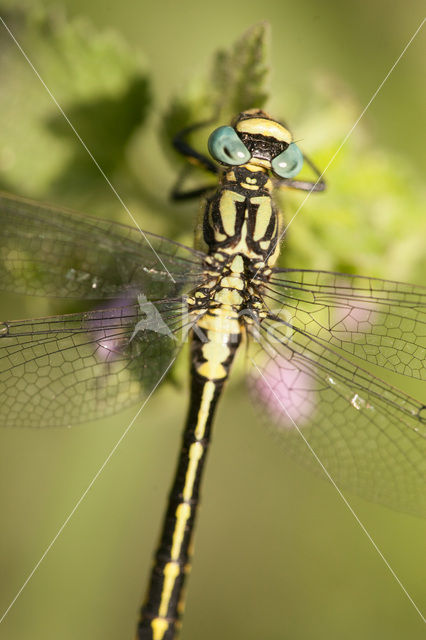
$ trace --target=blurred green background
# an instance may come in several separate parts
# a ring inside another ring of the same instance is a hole
[[[158,131],[172,95],[195,92],[210,70],[212,53],[233,43],[251,24],[268,19],[272,29],[269,111],[287,121],[322,168],[326,164],[422,20],[422,2],[394,2],[281,1],[131,3],[72,0],[61,4],[41,3],[42,7],[55,7],[53,25],[61,23],[61,6],[78,22],[57,31],[32,12],[30,22],[16,12],[17,2],[1,2],[2,13],[39,71],[143,228],[190,242],[196,205],[168,205],[167,194],[176,173]],[[241,379],[231,383],[220,407],[205,482],[182,638],[265,640],[424,638],[423,622],[332,487],[294,465],[255,419]],[[132,636],[172,473],[186,409],[186,388],[169,386],[156,392],[0,626],[0,639],[123,640]],[[291,228],[285,247],[290,266],[341,268],[424,283],[424,193],[420,184],[425,165],[423,124],[426,96],[422,76],[426,38],[422,31],[410,47],[327,173],[329,193],[310,198]],[[1,431],[1,608],[6,609],[134,415],[134,408],[108,420],[67,430]],[[74,141],[55,106],[3,27],[0,33],[1,91],[0,188],[128,222],[125,211]],[[424,560],[425,525],[420,520],[351,498],[354,509],[419,607],[425,599]],[[64,310],[64,303],[2,295],[1,319],[35,316]],[[297,196],[289,196],[288,212],[298,205]]]

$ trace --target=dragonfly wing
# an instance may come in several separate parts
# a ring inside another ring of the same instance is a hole
[[[124,289],[141,291],[158,299],[177,296],[188,284],[193,285],[202,277],[203,263],[203,254],[180,244],[159,236],[117,223],[83,216],[75,213],[0,193],[0,289],[33,295],[88,299],[110,299],[122,294]]]
[[[66,426],[112,414],[138,400],[153,390],[174,360],[185,333],[185,319],[181,302],[161,302],[153,305],[140,296],[138,300],[130,300],[113,303],[111,307],[87,312],[23,321],[14,321],[0,325],[0,395],[2,399],[0,410],[1,424],[5,426]]]
[[[265,301],[273,311],[274,315],[284,315],[287,321],[312,335],[325,344],[330,344],[366,361],[393,371],[422,380],[426,379],[426,287],[418,286],[372,278],[322,271],[275,269],[264,291]]]
[[[324,474],[315,454],[339,487],[354,491],[364,497],[406,511],[426,515],[425,473],[426,469],[426,409],[421,403],[354,363],[320,340],[276,318],[269,318],[262,321],[254,349],[252,375],[250,379],[253,395],[276,426],[274,433],[284,441],[284,449],[308,466]]]

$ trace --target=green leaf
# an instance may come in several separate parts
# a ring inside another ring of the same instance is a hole
[[[92,153],[104,172],[109,176],[125,159],[126,147],[132,135],[145,119],[149,104],[149,83],[145,77],[136,77],[129,80],[128,85],[123,93],[113,96],[104,96],[90,101],[71,104],[67,109],[67,115],[76,128],[80,136]],[[48,119],[46,123],[49,131],[60,138],[68,140],[73,150],[72,155],[52,184],[52,191],[69,191],[75,186],[89,185],[104,179],[85,149],[76,139],[74,132],[60,113]]]
[[[326,171],[327,191],[309,195],[286,189],[281,190],[278,200],[286,224],[296,215],[286,234],[280,264],[287,267],[318,268],[383,277],[404,281],[423,278],[426,267],[424,244],[426,229],[424,188],[411,159],[378,146],[373,133],[368,129],[368,118],[361,120],[353,134],[341,145],[362,110],[361,106],[342,83],[327,76],[318,75],[311,83],[309,104],[297,108],[298,122],[291,128],[304,152],[311,156],[321,172],[332,161]]]
[[[4,14],[4,19],[30,60],[98,163],[109,176],[124,164],[127,146],[135,131],[144,123],[151,103],[149,78],[144,61],[121,38],[111,31],[98,32],[87,20],[77,19],[67,20],[62,12],[35,8],[30,11],[14,10]],[[0,128],[0,182],[3,188],[23,194],[64,201],[78,207],[79,201],[74,194],[91,194],[104,187],[104,179],[58,108],[9,35],[5,31],[2,36],[3,48],[3,62],[0,72],[2,99],[0,106],[0,119],[11,126]]]
[[[173,97],[163,119],[161,133],[166,148],[170,151],[172,138],[181,130],[196,123],[209,121],[208,130],[202,135],[191,135],[191,142],[198,145],[200,149],[206,149],[205,143],[207,134],[215,125],[227,123],[241,111],[252,108],[262,108],[268,97],[267,81],[268,77],[268,53],[269,25],[265,21],[253,26],[247,31],[228,49],[218,51],[214,56],[211,71],[203,81],[193,80],[183,92]]]
[[[242,111],[253,108],[262,108],[266,102],[268,97],[267,83],[268,77],[268,66],[267,59],[268,55],[269,25],[265,21],[250,28],[229,50],[219,51],[216,56],[211,75],[212,97],[215,107],[219,112],[221,118],[232,118]]]

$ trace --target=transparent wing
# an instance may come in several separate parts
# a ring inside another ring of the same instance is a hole
[[[151,304],[144,295],[137,298],[117,301],[108,308],[81,313],[23,321],[14,321],[0,325],[0,423],[5,426],[66,426],[112,414],[137,401],[154,388],[170,366],[185,335],[186,320],[181,301],[164,301]]]
[[[354,491],[364,497],[406,511],[426,515],[425,473],[426,469],[426,410],[423,404],[350,361],[320,340],[276,317],[263,320],[254,346],[253,367],[250,383],[254,397],[261,405],[262,414],[267,414],[277,428],[273,431],[284,443],[283,449],[314,470],[323,474],[321,467],[301,436],[303,435],[339,487]]]
[[[282,315],[294,325],[326,344],[334,345],[364,360],[402,374],[426,380],[426,288],[418,286],[372,278],[322,271],[274,269],[269,282],[264,286],[264,300],[276,315]]]
[[[203,254],[173,241],[117,223],[86,217],[75,213],[0,193],[0,288],[4,290],[36,295],[90,299],[111,299],[121,295],[126,288],[139,291],[160,298],[177,296],[188,283],[192,285],[201,279],[203,266]]]

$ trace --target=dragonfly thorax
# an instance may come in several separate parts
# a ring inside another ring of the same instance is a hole
[[[259,261],[255,265],[242,254],[233,255],[224,251],[220,251],[206,259],[206,280],[187,300],[192,314],[197,326],[207,331],[205,338],[207,342],[209,333],[222,336],[214,340],[222,343],[228,341],[236,343],[240,341],[241,332],[247,324],[258,323],[266,314],[266,308],[262,298],[262,287],[272,271]]]
[[[203,229],[204,239],[211,255],[219,250],[225,250],[230,256],[240,254],[252,261],[266,260],[270,264],[275,263],[279,229],[279,213],[272,200],[272,183],[266,170],[258,166],[249,163],[232,169],[224,174],[221,184],[216,192],[207,200],[204,214]]]

